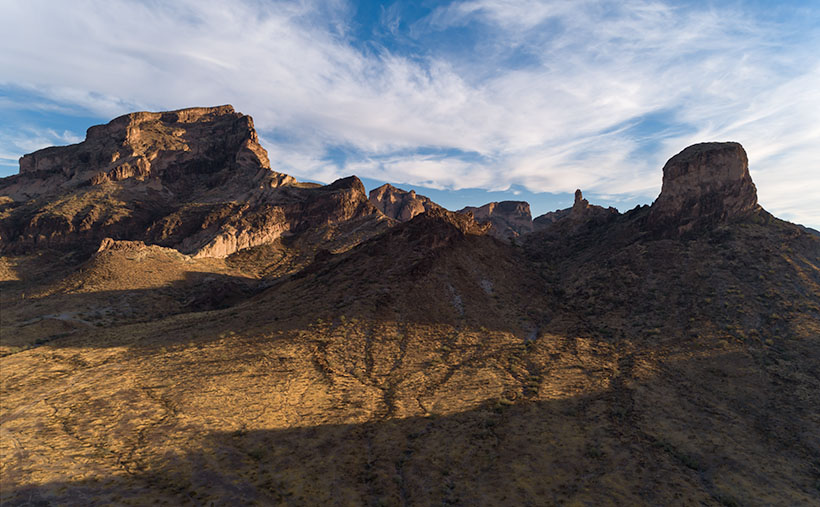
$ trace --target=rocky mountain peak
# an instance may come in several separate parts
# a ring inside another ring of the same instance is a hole
[[[269,188],[295,182],[290,177],[271,171],[267,154],[260,144],[251,117],[237,112],[229,105],[213,107],[198,107],[166,112],[135,112],[118,117],[107,124],[89,127],[85,141],[75,145],[45,148],[20,158],[20,177],[6,190],[14,198],[23,200],[40,195],[59,192],[85,184],[95,185],[123,181],[144,183],[157,190],[183,191],[189,195],[194,188],[217,189],[229,184],[251,188],[261,186]]]
[[[533,231],[532,218],[529,203],[522,201],[503,201],[501,202],[492,202],[479,207],[466,207],[459,211],[462,213],[471,212],[478,222],[492,224],[491,234],[502,239],[514,238]]]
[[[649,219],[650,224],[656,228],[674,227],[678,233],[748,215],[757,208],[756,188],[748,172],[748,158],[742,146],[735,142],[709,142],[690,146],[671,158],[664,166],[662,191],[652,206]]]
[[[415,217],[401,229],[401,234],[424,244],[428,247],[435,248],[461,238],[472,235],[483,235],[488,233],[491,227],[489,223],[480,223],[470,214],[452,212],[437,206]]]
[[[414,190],[406,191],[395,187],[389,184],[385,184],[372,190],[369,195],[370,202],[378,209],[388,217],[401,221],[407,221],[420,214],[431,209],[440,208],[439,206],[427,197],[422,195],[417,195]]]
[[[348,190],[354,193],[357,197],[361,197],[365,200],[367,200],[366,190],[362,181],[357,176],[350,176],[342,178],[336,180],[325,187],[326,190]]]
[[[0,222],[1,247],[23,252],[35,247],[68,248],[98,244],[107,237],[169,247],[194,257],[225,257],[241,250],[274,241],[281,236],[306,233],[333,235],[336,224],[358,219],[360,236],[368,236],[385,219],[368,200],[364,185],[357,177],[342,178],[327,186],[297,182],[293,177],[272,171],[266,153],[259,142],[251,117],[237,112],[229,106],[191,108],[166,112],[136,112],[119,117],[106,124],[89,128],[85,141],[75,145],[49,148],[22,157],[20,174],[0,180],[0,196],[9,200],[14,217]]]
[[[589,226],[605,223],[618,215],[618,211],[612,207],[606,208],[596,205],[591,205],[588,200],[584,198],[581,189],[576,189],[574,196],[574,201],[571,207],[550,212],[535,218],[533,222],[535,230],[542,230],[557,227],[557,230],[572,234]]]
[[[576,189],[575,193],[574,202],[572,209],[578,210],[588,208],[589,204],[588,200],[584,199],[581,189]]]

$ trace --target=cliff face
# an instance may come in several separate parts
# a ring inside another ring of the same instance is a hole
[[[107,124],[89,128],[85,141],[71,146],[46,148],[20,158],[20,176],[4,187],[4,193],[16,201],[62,192],[85,185],[95,186],[115,182],[139,183],[148,188],[173,192],[183,201],[203,191],[231,193],[244,192],[259,186],[271,188],[296,182],[292,177],[271,171],[266,151],[259,145],[251,117],[235,112],[232,106],[193,108],[161,113],[139,112],[118,117]]]
[[[288,189],[287,195],[273,195],[268,201],[258,205],[242,204],[233,212],[228,214],[224,220],[216,220],[207,228],[185,239],[181,246],[181,251],[191,251],[195,257],[225,257],[240,250],[269,243],[284,235],[296,235],[310,231],[322,231],[334,225],[356,219],[370,217],[374,226],[380,221],[375,208],[368,202],[362,182],[355,176],[338,180],[326,186]]]
[[[419,214],[432,209],[440,209],[441,207],[425,196],[419,195],[413,190],[407,191],[397,188],[389,184],[386,184],[371,191],[369,197],[371,203],[388,217],[401,221],[407,221]]]
[[[749,173],[747,156],[741,144],[731,142],[721,143],[702,143],[688,147],[670,159],[663,168],[663,184],[661,193],[652,206],[649,218],[650,227],[664,232],[678,234],[748,216],[758,208],[756,190]]]
[[[246,248],[268,243],[284,235],[377,213],[368,202],[361,182],[354,177],[326,186],[298,184],[293,177],[272,171],[265,150],[261,147],[251,117],[235,112],[231,105],[156,113],[140,112],[122,116],[104,125],[89,128],[85,141],[71,146],[46,148],[20,158],[20,174],[0,181],[0,196],[5,196],[0,223],[0,247],[20,251],[36,247],[71,248],[81,243],[87,250],[106,238],[143,241],[177,249],[189,255],[223,257]]]
[[[533,225],[529,203],[521,201],[503,201],[501,202],[492,202],[479,207],[466,207],[459,211],[463,213],[472,213],[478,222],[492,224],[491,234],[502,239],[511,239],[529,233],[533,231]]]
[[[373,215],[374,223],[387,217],[403,222],[440,207],[427,197],[386,184],[370,192],[369,198],[357,177],[346,178],[325,187],[297,183],[293,177],[271,170],[267,154],[260,144],[251,118],[235,111],[231,105],[164,112],[138,112],[118,117],[107,124],[89,128],[85,141],[75,145],[43,149],[20,158],[20,174],[0,180],[0,249],[22,251],[33,248],[71,248],[79,244],[90,250],[105,238],[143,241],[177,249],[188,255],[225,257],[245,248],[265,244],[282,237]],[[647,228],[656,234],[676,236],[748,216],[758,208],[756,190],[749,174],[746,153],[738,143],[703,143],[686,148],[664,165],[663,190],[644,219]],[[612,221],[619,215],[615,209],[591,205],[578,190],[573,207],[539,216],[533,222],[527,202],[508,201],[461,209],[473,215],[478,222],[493,225],[490,234],[502,239],[518,238],[535,230],[549,230],[551,234],[571,234]]]

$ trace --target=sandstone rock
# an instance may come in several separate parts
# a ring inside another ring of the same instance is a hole
[[[147,247],[145,243],[141,241],[116,240],[112,238],[104,238],[99,247],[97,253],[108,251],[137,251]]]
[[[142,241],[118,240],[111,238],[104,238],[99,247],[91,259],[109,255],[119,255],[126,254],[130,260],[138,260],[150,255],[154,255],[161,254],[169,258],[178,260],[189,261],[190,257],[181,253],[177,250],[155,245],[148,245]]]
[[[661,193],[651,207],[648,222],[651,228],[677,234],[747,216],[758,208],[756,190],[749,173],[747,156],[742,146],[734,142],[712,142],[692,145],[670,159],[663,168],[663,184]]]
[[[389,184],[385,184],[375,189],[371,190],[369,198],[371,202],[383,213],[389,217],[401,221],[408,221],[417,215],[434,208],[439,208],[441,207],[425,196],[417,195],[414,190],[406,191],[395,187]]]
[[[471,212],[478,222],[492,224],[493,228],[491,234],[502,239],[514,238],[533,231],[533,225],[529,203],[522,201],[503,201],[501,202],[492,202],[479,207],[466,207],[459,211],[460,213]]]

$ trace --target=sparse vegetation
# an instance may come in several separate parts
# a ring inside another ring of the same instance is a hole
[[[137,223],[137,207],[118,180],[80,187],[77,192],[18,204],[0,196],[3,230],[26,231],[39,224],[67,242],[42,245],[19,243],[0,257],[1,350],[0,403],[0,487],[8,503],[331,504],[684,504],[817,503],[816,450],[805,442],[816,434],[820,321],[820,240],[753,207],[730,224],[677,215],[695,208],[668,201],[620,214],[590,205],[580,198],[550,226],[509,243],[486,235],[487,227],[470,218],[437,208],[403,223],[375,212],[356,179],[335,187],[289,184],[267,188],[254,212],[213,184],[241,173],[230,157],[213,153],[189,169],[215,171],[193,178],[204,202],[161,203]],[[222,257],[193,257],[143,240],[150,238],[167,245],[198,244],[227,224],[241,232],[265,231],[294,217],[284,232]],[[101,234],[117,224],[132,223],[141,241],[110,241],[98,253],[72,236],[87,217],[86,230]],[[163,129],[148,131],[145,140],[174,149]],[[691,218],[695,224],[681,233],[677,226]]]

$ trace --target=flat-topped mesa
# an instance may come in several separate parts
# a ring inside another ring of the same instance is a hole
[[[23,252],[41,248],[89,250],[92,244],[105,244],[105,237],[170,247],[192,257],[226,257],[240,250],[276,241],[281,235],[337,235],[337,225],[357,221],[356,238],[380,231],[382,222],[389,222],[368,200],[363,183],[356,177],[343,178],[329,185],[300,184],[290,176],[271,171],[266,152],[260,145],[250,117],[236,112],[231,105],[156,113],[139,112],[121,116],[106,124],[89,128],[86,140],[76,145],[44,149],[21,158],[21,174],[0,179],[0,196],[31,203],[29,207],[17,206],[13,218],[0,220],[0,248]]]
[[[492,202],[479,207],[465,207],[458,212],[462,213],[471,212],[478,223],[490,223],[493,227],[490,233],[501,239],[511,239],[533,231],[533,223],[529,203],[522,201],[503,201],[501,202]]]
[[[649,218],[650,227],[680,234],[691,230],[748,216],[758,207],[756,188],[750,177],[746,152],[740,144],[735,142],[710,142],[690,146],[671,158],[664,166],[662,191],[651,207]]]
[[[73,187],[87,182],[93,185],[125,180],[153,182],[154,187],[190,191],[193,186],[203,186],[209,190],[231,183],[249,187],[272,187],[294,182],[291,177],[270,171],[270,164],[266,153],[259,143],[251,117],[237,112],[229,105],[213,107],[198,107],[166,112],[137,112],[121,116],[104,125],[94,126],[88,129],[86,139],[77,145],[46,148],[24,156],[20,160],[20,174],[49,181],[40,192],[32,188],[20,188],[20,194],[40,194],[67,186]]]
[[[371,190],[369,197],[370,202],[378,209],[388,217],[401,221],[407,221],[420,214],[431,209],[436,209],[441,207],[425,196],[416,194],[415,190],[406,191],[395,187],[389,184],[385,184],[375,189]]]

